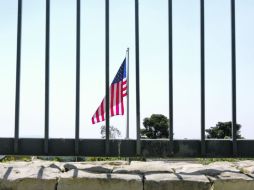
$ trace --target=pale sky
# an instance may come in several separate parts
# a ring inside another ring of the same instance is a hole
[[[186,138],[200,139],[200,19],[199,0],[173,0],[173,36],[174,130],[174,138],[181,139]],[[75,138],[75,86],[76,0],[51,0],[51,31],[50,54],[50,125],[49,136],[53,138]],[[140,65],[141,121],[154,113],[168,115],[168,39],[167,0],[140,0]],[[21,63],[20,137],[44,137],[44,92],[45,36],[45,0],[23,0],[22,50]],[[206,80],[206,128],[213,126],[219,121],[231,121],[231,61],[230,0],[205,0]],[[81,0],[81,83],[80,106],[80,138],[100,138],[100,127],[103,123],[92,125],[91,118],[105,94],[105,23],[104,0]],[[246,138],[254,138],[254,119],[253,115],[254,107],[254,88],[252,84],[254,68],[254,0],[236,0],[237,96],[237,122],[242,125],[242,135]],[[0,85],[1,89],[0,100],[0,137],[14,137],[15,68],[16,64],[17,0],[0,0]],[[124,59],[126,48],[130,47],[130,138],[136,138],[135,59],[134,0],[110,0],[110,83]],[[111,117],[111,124],[120,129],[123,138],[125,137],[126,121],[125,116]]]

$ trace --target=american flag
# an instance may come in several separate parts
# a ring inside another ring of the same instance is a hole
[[[120,115],[124,115],[124,103],[123,99],[126,95],[127,97],[127,88],[126,69],[126,60],[125,58],[119,69],[113,81],[110,86],[109,93],[110,104],[110,108],[109,112],[110,116]],[[105,121],[105,114],[106,110],[105,109],[106,105],[104,104],[106,103],[105,96],[100,105],[97,109],[92,118],[92,124],[94,124],[100,122]]]

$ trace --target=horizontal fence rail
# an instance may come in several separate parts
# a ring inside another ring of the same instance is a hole
[[[236,157],[233,153],[232,140],[205,140],[206,150],[206,155],[202,154],[201,149],[201,140],[174,140],[173,148],[174,154],[171,154],[170,149],[170,142],[168,139],[148,140],[140,140],[141,152],[138,156],[149,157],[193,157]],[[119,139],[109,140],[110,152],[106,155],[105,152],[105,139],[79,139],[79,153],[75,155],[75,139],[60,139],[50,138],[48,142],[48,155],[57,156],[110,156],[119,157],[117,156],[128,157],[136,156],[136,140],[131,140]],[[16,155],[46,155],[44,151],[44,138],[20,138],[18,142],[19,144],[19,151]],[[241,140],[237,140],[238,151],[236,156],[245,158],[254,157],[254,149],[249,147],[254,147],[254,140]],[[0,155],[13,155],[14,151],[13,147],[14,143],[14,138],[0,138]]]
[[[105,83],[106,105],[106,139],[80,139],[79,135],[80,95],[80,27],[81,23],[80,14],[81,1],[77,0],[76,11],[76,93],[75,126],[75,139],[63,139],[49,138],[49,108],[50,104],[49,97],[49,89],[50,81],[49,77],[50,67],[50,0],[45,0],[46,6],[45,39],[45,130],[44,138],[19,138],[20,95],[21,54],[22,22],[22,0],[18,0],[17,39],[16,67],[15,116],[15,125],[14,138],[0,138],[0,155],[45,155],[68,156],[121,156],[130,157],[134,156],[155,157],[254,157],[254,149],[249,148],[254,146],[254,140],[236,139],[236,125],[237,121],[236,96],[236,62],[235,17],[235,0],[231,0],[231,50],[232,62],[231,66],[232,90],[232,139],[226,140],[205,139],[205,0],[200,0],[200,55],[201,109],[201,114],[200,118],[201,124],[201,135],[200,140],[177,140],[173,138],[173,118],[174,116],[173,109],[173,30],[172,8],[173,0],[168,0],[168,62],[169,102],[169,121],[170,126],[168,139],[159,139],[155,140],[141,139],[140,134],[140,105],[142,101],[140,97],[139,38],[139,0],[133,0],[135,5],[135,41],[136,95],[136,131],[137,137],[135,140],[127,139],[110,139],[109,130],[110,123],[109,108],[109,77],[110,61],[109,56],[110,46],[109,15],[110,11],[109,0],[105,0]]]

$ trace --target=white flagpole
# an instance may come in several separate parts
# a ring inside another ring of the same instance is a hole
[[[127,66],[126,64],[127,68],[127,100],[126,98],[127,102],[126,100],[127,106],[127,115],[126,119],[127,117],[126,126],[126,139],[129,139],[129,88],[130,90],[129,85],[129,48],[127,48],[126,53],[126,62]]]

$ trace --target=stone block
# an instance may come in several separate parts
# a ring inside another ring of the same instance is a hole
[[[114,166],[110,165],[91,164],[83,163],[66,163],[62,166],[66,169],[64,170],[67,171],[74,169],[85,171],[93,173],[111,173],[112,169],[113,171]]]
[[[40,167],[20,167],[24,164],[20,164],[22,165],[17,167],[13,166],[0,166],[0,189],[3,190],[55,190],[59,174],[59,170],[50,168]]]
[[[243,160],[245,161],[240,161],[236,163],[235,164],[238,169],[243,173],[247,174],[252,177],[254,178],[254,161],[252,160]]]
[[[144,190],[210,190],[211,188],[211,184],[207,178],[203,175],[190,175],[172,174],[168,173],[170,174],[149,174],[145,175],[144,186]]]
[[[98,174],[86,172],[81,170],[74,169],[67,172],[63,173],[60,177],[58,184],[58,190],[101,190],[103,189],[108,190],[143,190],[142,176],[135,174],[108,174],[104,173],[102,174]]]
[[[117,167],[113,169],[113,173],[135,173],[139,174],[148,173],[173,173],[172,164],[161,161],[143,162],[135,161],[128,165],[124,165],[120,167]]]
[[[213,190],[253,190],[254,188],[254,180],[246,175],[241,173],[227,172],[222,172],[222,173],[215,177],[208,177],[211,179],[209,180],[213,182]]]
[[[213,176],[217,176],[226,171],[228,172],[239,173],[240,173],[240,170],[239,170],[235,167],[233,163],[225,162],[217,162],[207,165],[198,165],[200,166],[191,165],[187,164],[180,168],[176,168],[175,172],[180,174],[193,175],[200,175]]]

